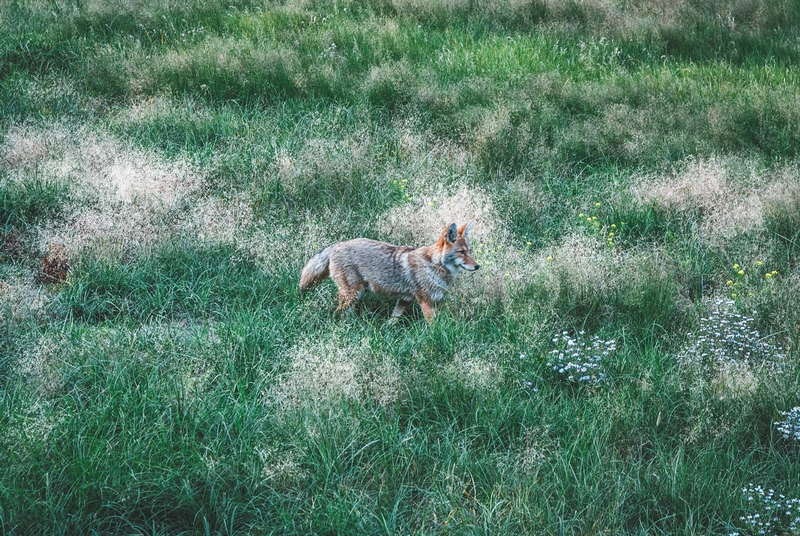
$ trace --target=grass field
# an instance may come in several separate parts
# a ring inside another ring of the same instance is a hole
[[[346,0],[226,1],[4,0],[0,13],[0,534],[800,534],[800,314],[800,4],[794,0],[486,0]],[[336,318],[336,289],[330,281],[300,297],[299,270],[314,252],[335,241],[361,236],[396,243],[426,246],[450,223],[470,221],[480,272],[461,274],[428,326],[416,304],[398,324],[387,325],[394,301],[368,294],[355,315]]]

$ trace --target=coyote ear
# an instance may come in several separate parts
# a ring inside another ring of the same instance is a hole
[[[453,223],[446,229],[445,233],[445,238],[448,243],[453,243],[457,240],[458,236],[458,230],[455,223]]]
[[[468,240],[469,236],[469,232],[473,225],[473,221],[469,221],[467,224],[458,229],[458,233],[464,235]]]

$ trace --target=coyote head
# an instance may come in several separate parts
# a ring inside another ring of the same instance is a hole
[[[469,240],[469,233],[473,222],[471,222],[459,228],[453,223],[445,229],[440,240],[443,250],[442,264],[452,272],[457,273],[462,270],[475,271],[480,267],[473,257]]]

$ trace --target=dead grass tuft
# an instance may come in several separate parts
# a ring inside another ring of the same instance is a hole
[[[639,181],[634,187],[634,191],[638,200],[646,203],[653,202],[664,211],[683,211],[699,209],[711,212],[723,202],[730,193],[726,179],[726,173],[722,162],[715,158],[704,161],[688,160],[680,171],[675,172],[666,177],[648,176]]]
[[[1,158],[12,168],[32,166],[38,162],[52,156],[53,150],[60,145],[60,137],[64,136],[66,132],[57,132],[48,137],[45,131],[35,130],[31,127],[15,126],[10,129],[6,135],[5,143],[0,150]]]
[[[199,200],[193,210],[176,226],[176,232],[204,243],[228,245],[246,253],[247,257],[258,263],[268,272],[289,268],[298,271],[310,257],[324,247],[336,241],[337,228],[329,223],[341,220],[341,216],[335,212],[309,215],[300,222],[287,223],[276,219],[254,217],[251,203],[247,196],[234,196],[226,199],[216,197]]]
[[[73,258],[90,249],[117,252],[121,249],[145,247],[163,239],[171,233],[175,210],[180,209],[180,203],[200,185],[199,175],[191,164],[176,160],[169,161],[154,153],[131,147],[111,135],[85,126],[71,127],[58,123],[41,128],[29,125],[14,126],[9,130],[2,152],[4,159],[11,164],[11,181],[33,173],[67,183],[76,200],[69,207],[65,207],[66,216],[61,224],[46,223],[39,230],[39,248],[47,258],[52,247],[58,248],[66,258]]]
[[[477,357],[472,353],[481,354],[483,352],[471,352],[467,355],[463,354],[457,354],[454,358],[452,362],[445,367],[446,374],[466,387],[474,390],[485,391],[499,388],[503,383],[503,371],[501,367],[490,358],[484,357]]]
[[[308,341],[294,347],[288,353],[291,363],[288,371],[281,376],[267,397],[284,410],[300,409],[310,404],[323,404],[340,400],[390,406],[400,399],[404,390],[399,368],[386,357],[375,355],[366,340],[357,344],[335,339],[317,342]]]
[[[360,133],[343,139],[319,138],[309,139],[306,143],[294,162],[293,169],[297,172],[295,176],[307,180],[314,180],[341,181],[359,172],[367,172],[370,168],[371,163],[370,154],[371,144],[367,137]]]
[[[29,279],[16,276],[5,277],[0,283],[0,322],[7,321],[17,321],[30,319],[43,320],[46,314],[47,308],[52,299],[50,292],[38,285],[32,285]]]
[[[308,471],[303,466],[303,460],[296,450],[292,450],[287,452],[285,448],[280,448],[262,446],[256,447],[255,452],[258,456],[262,464],[261,477],[272,489],[289,488],[295,488],[301,480],[307,477]]]
[[[47,336],[41,336],[32,347],[22,351],[14,366],[14,372],[25,378],[31,389],[41,396],[47,398],[57,395],[63,387],[64,382],[59,370],[62,364],[60,356],[62,352],[62,342]]]
[[[697,220],[700,239],[715,244],[737,235],[763,228],[764,224],[763,203],[765,195],[772,190],[770,172],[759,170],[753,163],[735,159],[724,159],[713,157],[705,160],[688,159],[676,170],[666,175],[657,176],[651,175],[640,178],[633,187],[634,198],[641,205],[654,205],[657,209],[666,213],[681,213]]]
[[[800,246],[798,239],[800,235],[800,183],[797,179],[800,174],[800,170],[795,166],[785,168],[776,174],[776,181],[765,188],[762,197],[765,221],[768,230],[777,235],[780,239],[796,248]]]
[[[544,284],[554,298],[572,303],[591,302],[605,302],[616,284],[614,274],[618,272],[620,260],[605,245],[602,240],[596,237],[579,234],[571,234],[561,244],[540,253],[537,257],[537,276],[543,278]]]
[[[243,238],[247,236],[253,224],[253,217],[251,204],[241,197],[234,197],[229,199],[209,198],[198,201],[194,208],[181,226],[181,231],[189,236],[198,238],[201,242],[213,242],[225,244],[241,245]]]
[[[524,428],[520,437],[514,441],[513,446],[498,459],[498,468],[511,474],[528,477],[535,477],[539,470],[554,448],[555,441],[550,435],[546,425],[530,428]]]
[[[716,376],[711,379],[710,386],[715,396],[721,400],[734,400],[748,397],[752,395],[757,391],[759,384],[759,380],[753,372],[748,364],[744,363],[730,362],[726,362],[721,364]]]
[[[418,245],[428,244],[438,239],[446,226],[453,222],[461,225],[470,221],[474,221],[472,237],[488,237],[499,231],[501,224],[495,213],[493,204],[490,197],[479,189],[463,184],[447,186],[421,184],[414,182],[411,187],[412,192],[410,202],[392,209],[384,216],[382,227],[387,235],[404,237]]]
[[[529,290],[539,292],[541,308],[546,314],[563,320],[570,317],[582,323],[597,324],[602,319],[625,314],[633,323],[655,321],[670,322],[686,313],[691,307],[688,297],[682,296],[675,274],[674,261],[670,255],[656,248],[640,249],[625,249],[609,246],[602,237],[578,232],[565,237],[561,243],[535,254],[529,274]]]

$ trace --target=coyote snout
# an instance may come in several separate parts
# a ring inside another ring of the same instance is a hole
[[[459,228],[453,223],[445,228],[440,238],[431,245],[417,248],[395,245],[363,238],[335,243],[311,258],[302,270],[299,287],[303,292],[328,277],[334,280],[339,292],[338,313],[349,307],[358,300],[365,290],[396,297],[398,300],[391,317],[392,322],[400,317],[413,299],[419,303],[427,321],[431,322],[435,315],[435,306],[444,296],[444,292],[461,270],[474,271],[480,267],[473,257],[469,241],[471,222]]]

